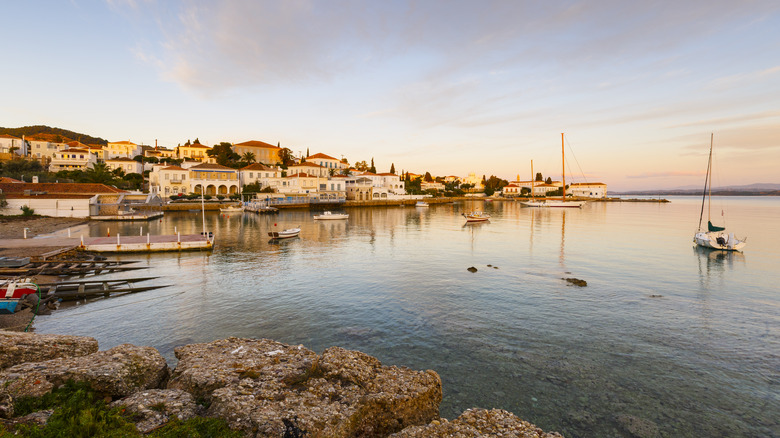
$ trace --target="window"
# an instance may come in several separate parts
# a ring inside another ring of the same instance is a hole
[[[249,172],[249,178],[253,178],[253,172]]]

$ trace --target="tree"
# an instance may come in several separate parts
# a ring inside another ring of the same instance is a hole
[[[375,174],[376,173],[376,169],[374,164],[374,160],[372,156],[371,161],[371,165],[368,171]]]
[[[545,184],[552,184],[552,180],[551,177],[549,177],[545,180]]]
[[[432,182],[434,181],[432,175],[431,176],[430,172],[426,172],[424,176],[424,180],[427,182]]]
[[[215,158],[218,164],[229,167],[238,167],[237,161],[241,159],[241,156],[233,151],[231,143],[226,142],[222,142],[218,145],[216,145],[211,149],[206,152],[207,155]]]
[[[306,157],[309,157],[310,155],[309,149],[307,146]]]
[[[294,164],[294,158],[292,150],[288,148],[282,148],[279,152],[279,158],[281,162],[282,167],[285,168],[290,165]]]
[[[338,170],[334,168],[330,168],[328,171],[330,176],[331,176],[331,177],[335,175],[337,171]]]
[[[391,163],[390,173],[392,174],[396,174],[395,173],[394,163]]]
[[[254,153],[252,152],[246,152],[241,156],[242,160],[248,163],[254,163],[256,159],[256,157]]]
[[[366,162],[367,161],[357,161],[354,166],[357,170],[362,171],[367,171],[369,168]]]
[[[133,160],[137,162],[142,163],[144,162],[144,158],[146,158],[142,155],[140,154],[133,157]]]
[[[543,177],[541,172],[537,172],[535,179],[535,181],[539,182],[544,181]]]
[[[102,162],[99,162],[94,164],[91,168],[87,168],[82,177],[88,182],[106,184],[111,184],[114,180],[114,173],[110,170],[106,164]]]

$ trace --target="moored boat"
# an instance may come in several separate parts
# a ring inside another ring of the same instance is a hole
[[[415,205],[415,207],[429,207],[429,204],[423,201],[417,201]]]
[[[229,206],[231,207],[220,208],[220,212],[224,213],[239,212],[243,212],[245,207],[241,206]]]
[[[491,216],[486,213],[479,211],[472,211],[474,212],[465,213],[461,214],[466,218],[466,222],[484,222],[490,220]]]
[[[0,314],[10,314],[14,313],[18,304],[26,295],[38,293],[38,286],[27,279],[15,280],[8,280],[0,283]]]
[[[314,219],[317,220],[335,220],[348,219],[349,215],[344,213],[335,213],[335,214],[330,211],[325,211],[323,214],[319,215],[314,215]]]
[[[301,231],[300,228],[290,228],[292,229],[287,229],[280,231],[276,231],[268,232],[269,237],[273,239],[283,239],[297,237]]]

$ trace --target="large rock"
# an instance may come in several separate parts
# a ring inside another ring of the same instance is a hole
[[[18,364],[30,362],[40,362],[56,358],[85,356],[98,351],[98,342],[94,338],[88,337],[46,334],[39,334],[19,332],[0,331],[0,369],[4,369]]]
[[[231,427],[259,436],[298,436],[303,435],[337,437],[366,436],[385,436],[411,425],[425,424],[438,416],[438,407],[442,397],[441,380],[434,371],[415,371],[404,368],[382,366],[377,359],[362,353],[335,347],[327,349],[321,356],[301,346],[291,346],[264,339],[257,340],[230,338],[209,343],[184,346],[174,350],[179,361],[168,387],[185,390],[211,403],[206,414],[225,419]]]
[[[41,362],[16,365],[0,372],[0,394],[10,394],[14,399],[23,396],[39,397],[70,380],[89,383],[95,391],[114,398],[126,396],[140,390],[156,388],[163,384],[168,374],[168,368],[164,359],[158,351],[151,347],[139,347],[128,344],[124,344],[108,350],[94,353],[86,356],[67,358],[59,358]]]
[[[150,389],[152,390],[141,391],[112,403],[110,407],[117,407],[122,408],[125,414],[130,414],[139,432],[146,434],[164,425],[174,416],[182,421],[197,417],[202,408],[196,404],[192,395],[184,391],[171,389]]]
[[[415,426],[407,428],[400,432],[389,436],[393,438],[458,438],[491,436],[500,437],[529,438],[563,438],[556,432],[546,433],[540,428],[519,418],[508,411],[497,409],[488,410],[482,409],[469,409],[452,421],[441,419],[432,422],[425,426]]]

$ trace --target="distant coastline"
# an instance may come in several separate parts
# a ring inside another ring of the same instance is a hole
[[[702,189],[698,190],[664,190],[642,191],[614,192],[610,192],[610,196],[702,196]],[[753,191],[741,190],[712,190],[712,196],[780,196],[780,190],[757,190]]]

